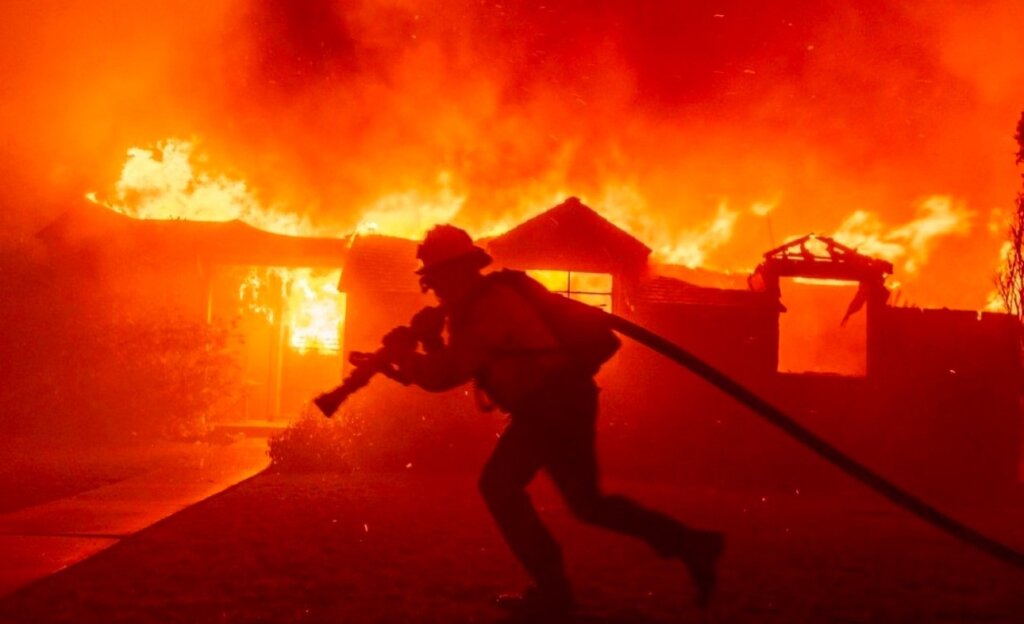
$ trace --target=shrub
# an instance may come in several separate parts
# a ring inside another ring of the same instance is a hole
[[[67,437],[85,441],[159,437],[194,438],[205,434],[209,424],[238,407],[240,394],[237,332],[229,323],[209,324],[193,310],[156,301],[146,293],[118,292],[110,286],[120,282],[57,264],[15,263],[10,255],[0,256],[0,285],[7,295],[0,305],[0,318],[6,327],[5,338],[0,345],[1,372],[8,382],[0,385],[0,403],[3,407],[1,426],[5,433]]]
[[[273,470],[285,472],[350,472],[353,467],[352,447],[362,435],[364,427],[354,410],[344,410],[331,419],[326,418],[310,406],[299,418],[282,431],[272,436],[269,441],[268,452]]]

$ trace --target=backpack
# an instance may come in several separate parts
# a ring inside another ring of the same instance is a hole
[[[596,374],[602,365],[616,353],[622,342],[612,330],[604,312],[594,307],[553,292],[522,271],[504,269],[487,274],[484,278],[488,284],[500,284],[511,288],[527,300],[570,358],[572,368],[589,376]]]

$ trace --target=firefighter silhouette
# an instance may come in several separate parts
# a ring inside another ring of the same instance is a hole
[[[417,251],[422,289],[434,291],[447,318],[447,341],[423,352],[415,350],[416,341],[400,334],[409,328],[400,328],[384,339],[386,344],[407,346],[392,350],[392,362],[402,378],[429,391],[440,392],[473,381],[489,402],[509,415],[509,422],[478,479],[480,491],[506,542],[534,582],[521,594],[498,597],[502,606],[533,619],[571,612],[573,598],[560,547],[533,507],[526,488],[539,471],[546,470],[574,515],[584,522],[641,539],[663,557],[679,559],[692,576],[698,604],[706,604],[716,581],[715,568],[724,543],[721,533],[691,529],[665,514],[646,508],[625,497],[601,492],[595,444],[598,392],[593,376],[619,344],[609,328],[594,328],[579,308],[560,307],[556,300],[587,307],[554,294],[521,272],[481,272],[492,260],[464,231],[446,224],[432,228]],[[596,337],[597,348],[568,344],[588,332]],[[427,320],[440,332],[443,326],[433,318]]]

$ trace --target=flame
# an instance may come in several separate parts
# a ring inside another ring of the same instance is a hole
[[[379,233],[411,239],[421,239],[430,228],[437,224],[451,222],[462,209],[466,196],[453,190],[451,172],[443,171],[437,175],[437,188],[426,191],[415,189],[392,193],[382,196],[362,211],[362,218],[357,228],[358,233]]]
[[[942,3],[943,10],[908,9],[901,3],[743,3],[744,8],[716,13],[682,2],[596,3],[390,2],[244,2],[136,3],[71,0],[64,2],[0,3],[7,88],[0,116],[4,124],[5,217],[30,232],[91,176],[123,163],[121,140],[139,144],[157,132],[194,133],[247,173],[241,177],[202,175],[197,145],[169,144],[133,152],[119,191],[103,188],[112,204],[149,218],[199,218],[241,218],[257,227],[286,233],[302,226],[269,218],[260,206],[288,207],[309,220],[338,219],[336,236],[360,230],[417,236],[423,204],[448,221],[458,200],[458,223],[479,236],[496,234],[572,194],[613,217],[632,208],[601,202],[605,185],[622,183],[645,196],[650,226],[627,226],[661,258],[734,269],[793,233],[831,232],[859,207],[870,207],[877,217],[879,243],[892,243],[882,236],[906,221],[904,198],[943,190],[977,208],[1009,203],[1020,182],[1009,145],[1024,91],[1024,39],[1016,32],[1024,7],[1020,0]],[[1000,232],[988,236],[980,222],[958,248],[965,250],[958,273],[929,272],[917,260],[908,286],[930,304],[979,306],[990,288],[987,254],[998,249]],[[715,225],[717,204],[724,199],[741,214],[727,244],[700,235]],[[220,215],[223,201],[249,209]],[[772,196],[785,197],[787,203],[769,211]],[[902,266],[914,254],[893,249]],[[450,195],[438,178],[448,174]]]
[[[727,204],[723,201],[718,207],[715,217],[701,228],[683,233],[674,245],[662,245],[656,250],[661,258],[670,263],[679,264],[692,268],[704,265],[708,253],[723,246],[731,239],[739,213],[728,208]]]
[[[868,211],[858,210],[849,215],[833,235],[836,240],[867,255],[883,258],[895,263],[900,261],[906,273],[916,273],[927,261],[935,244],[943,237],[969,234],[974,213],[949,196],[935,195],[925,199],[918,204],[915,218],[903,225],[887,228],[878,215]]]
[[[328,354],[338,353],[341,349],[340,329],[344,323],[345,313],[345,296],[338,292],[337,287],[341,271],[315,271],[311,269],[294,269],[284,271],[288,292],[288,340],[291,347],[300,353],[313,352]]]
[[[169,137],[151,148],[130,147],[115,190],[115,200],[102,203],[92,191],[86,197],[125,215],[143,219],[184,219],[202,221],[225,221],[237,219],[264,230],[288,235],[342,236],[347,232],[314,224],[291,213],[265,208],[245,182],[199,170],[195,163],[203,160],[192,142]],[[647,200],[632,185],[609,185],[589,203],[605,217],[651,245],[658,261],[693,267],[704,264],[708,254],[729,242],[740,213],[729,208],[726,200],[719,202],[714,217],[697,227],[673,234],[663,221],[652,216]],[[397,191],[380,196],[359,211],[361,218],[354,228],[358,234],[377,233],[413,239],[421,238],[434,224],[452,222],[458,218],[467,200],[466,193],[458,191],[452,172],[443,170],[437,174],[433,187]],[[499,235],[520,222],[564,200],[570,193],[557,187],[538,186],[525,190],[517,205],[499,218],[484,221],[466,229],[476,238]],[[751,206],[751,212],[766,216],[778,202],[760,200]]]
[[[992,290],[987,297],[986,303],[982,309],[983,312],[1004,313],[1008,312],[1006,305],[998,291]]]
[[[276,316],[276,308],[269,304],[267,293],[271,274],[270,270],[262,270],[255,268],[251,268],[241,281],[238,288],[238,299],[244,309],[250,313],[266,318],[268,322],[274,323]]]
[[[345,296],[337,290],[341,270],[319,270],[307,268],[261,267],[250,269],[239,285],[238,294],[242,307],[251,314],[265,318],[269,323],[284,322],[288,344],[294,350],[300,353],[334,354],[341,351],[341,331],[345,318]],[[281,308],[283,315],[279,317],[277,301],[283,301]]]
[[[165,220],[178,219],[221,222],[237,219],[263,230],[289,235],[333,235],[338,233],[314,226],[298,216],[264,207],[243,181],[199,171],[194,167],[195,149],[191,142],[171,138],[161,142],[154,148],[131,148],[115,188],[115,201],[102,202],[93,191],[87,194],[87,199],[133,218]],[[344,297],[336,290],[341,271],[316,271],[306,268],[267,267],[262,269],[252,268],[239,284],[238,298],[242,307],[275,323],[280,312],[286,324],[289,346],[299,352],[337,353],[341,346],[341,327],[344,321]],[[275,297],[285,303],[279,313],[273,302]],[[280,287],[279,297],[272,296],[270,291]]]
[[[523,187],[513,201],[481,216],[468,209],[470,183],[453,170],[442,169],[423,186],[401,187],[365,200],[363,206],[351,212],[359,216],[350,227],[315,223],[293,212],[267,207],[244,181],[208,171],[208,162],[193,142],[170,138],[148,148],[133,147],[129,150],[111,201],[102,202],[91,192],[88,199],[135,218],[222,221],[239,219],[255,227],[280,234],[332,237],[371,233],[417,239],[436,223],[456,222],[476,238],[496,236],[567,198],[571,194],[563,176],[550,173]],[[712,205],[689,204],[670,210],[652,203],[637,183],[613,181],[579,197],[610,221],[652,247],[654,262],[741,272],[752,258],[736,254],[734,240],[741,218],[771,219],[779,208],[781,192],[773,192],[746,204],[721,197]],[[867,254],[896,262],[905,274],[917,274],[930,257],[937,242],[949,236],[969,234],[974,214],[963,202],[946,195],[934,195],[917,202],[914,218],[902,224],[886,223],[878,213],[855,209],[840,223],[834,238]],[[310,295],[324,290],[307,284],[309,276],[293,276],[282,281],[297,290],[286,299],[301,308],[331,305]],[[699,213],[702,209],[707,216],[685,229],[672,224],[679,213]]]
[[[814,278],[797,276],[790,278],[792,282],[798,284],[829,287],[842,287],[846,288],[850,287],[851,283],[849,280],[842,280],[823,278]]]
[[[245,182],[197,171],[193,165],[194,143],[169,137],[154,148],[130,148],[118,182],[115,187],[116,201],[103,204],[118,212],[140,219],[219,221],[240,220],[260,229],[276,233],[296,235],[308,232],[311,228],[305,220],[295,214],[268,209],[261,205]],[[95,201],[95,193],[86,196]]]
[[[996,270],[997,282],[997,288],[993,290],[987,295],[985,304],[981,311],[990,312],[1006,313],[1010,312],[1002,293],[1000,292],[1005,281],[1009,281],[1007,274],[1013,255],[1013,243],[1007,240],[1002,243],[999,252],[999,264]],[[1015,286],[1020,287],[1019,283]]]
[[[667,222],[658,216],[662,211],[652,210],[646,198],[635,188],[629,185],[607,186],[603,194],[597,197],[592,206],[608,220],[627,231],[640,240],[651,246],[653,259],[664,264],[677,264],[692,268],[707,265],[710,254],[722,248],[732,239],[741,212],[729,208],[729,200],[723,199],[718,202],[713,216],[695,227],[679,231],[669,227]],[[771,204],[759,201],[750,209]]]
[[[194,142],[169,137],[150,148],[130,147],[115,189],[115,198],[111,201],[101,201],[95,192],[86,193],[86,198],[127,216],[141,219],[210,221],[219,222],[239,220],[262,230],[286,235],[340,237],[347,235],[349,231],[321,224],[315,224],[295,213],[265,207],[244,181],[200,171],[195,163],[202,163],[205,157],[196,151]],[[463,207],[466,197],[454,189],[452,172],[442,171],[436,175],[436,188],[402,190],[380,196],[360,211],[361,218],[353,229],[358,233],[377,233],[413,239],[421,238],[434,224],[451,222]]]
[[[304,268],[269,267],[261,269],[252,268],[239,286],[239,298],[244,308],[251,313],[264,317],[271,324],[280,321],[284,323],[289,347],[301,354],[310,353],[335,354],[341,351],[341,332],[345,318],[345,297],[337,289],[341,270],[319,270]],[[278,317],[274,300],[283,300],[282,318]]]

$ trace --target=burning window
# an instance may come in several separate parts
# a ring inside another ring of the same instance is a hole
[[[554,292],[610,312],[612,308],[612,287],[613,279],[610,274],[552,270],[528,270],[528,274]]]
[[[337,287],[339,271],[318,270],[307,268],[292,268],[270,267],[250,270],[239,288],[239,299],[250,312],[263,316],[271,323],[283,322],[283,338],[291,349],[301,354],[310,353],[335,354],[341,351],[341,331],[345,315],[345,295],[338,292]]]
[[[339,271],[316,271],[305,269],[298,269],[291,272],[292,279],[287,282],[287,297],[286,320],[288,328],[288,341],[290,347],[301,353],[314,352],[324,354],[335,354],[341,351],[340,331],[344,320],[345,296],[337,291]]]

